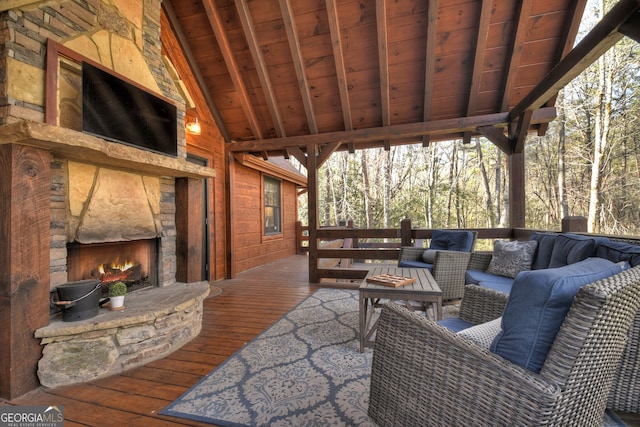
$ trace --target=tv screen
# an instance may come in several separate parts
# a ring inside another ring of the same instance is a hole
[[[82,131],[106,139],[173,156],[177,156],[177,111],[174,105],[113,75],[83,61],[82,68]]]

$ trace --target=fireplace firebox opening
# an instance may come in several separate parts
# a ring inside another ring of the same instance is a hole
[[[102,295],[107,296],[109,285],[119,280],[126,284],[129,292],[147,287],[158,286],[158,267],[159,238],[120,242],[96,243],[91,244],[67,243],[67,268],[68,282],[90,279],[100,280],[102,285]]]

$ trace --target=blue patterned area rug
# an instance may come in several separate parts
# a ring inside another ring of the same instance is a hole
[[[160,413],[223,426],[292,426],[315,425],[350,426],[373,426],[367,415],[372,351],[360,353],[358,337],[358,291],[321,288],[227,360]]]
[[[228,359],[160,413],[167,415],[224,426],[376,426],[367,416],[372,351],[360,353],[358,337],[358,292],[335,289],[320,289]],[[603,427],[626,426],[615,414],[606,413]]]

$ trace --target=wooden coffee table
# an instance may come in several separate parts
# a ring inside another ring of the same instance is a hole
[[[428,269],[416,268],[376,267],[369,271],[367,277],[385,274],[415,278],[415,282],[396,287],[370,283],[365,278],[359,288],[359,315],[360,351],[363,352],[365,347],[372,347],[374,343],[371,338],[377,327],[377,320],[373,320],[376,307],[381,307],[381,300],[402,300],[409,309],[416,309],[410,302],[419,302],[422,307],[431,304],[434,315],[434,320],[440,320],[442,316],[442,292]]]

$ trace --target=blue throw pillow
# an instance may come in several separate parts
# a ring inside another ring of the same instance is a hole
[[[560,234],[555,241],[548,268],[554,268],[572,264],[583,260],[589,257],[595,256],[596,242],[596,238],[572,234]]]
[[[429,249],[459,251],[470,252],[473,245],[473,232],[469,231],[450,230],[446,230],[436,229],[438,230],[433,230]]]
[[[622,242],[608,241],[609,242],[604,242],[599,245],[596,251],[597,256],[614,262],[625,261],[629,262],[630,266],[633,267],[640,265],[640,245]]]
[[[549,267],[549,262],[550,262],[554,244],[558,236],[558,233],[534,233],[530,238],[530,240],[534,240],[538,242],[537,249],[531,266],[531,270],[545,269]]]
[[[557,333],[580,287],[618,273],[629,266],[625,263],[615,263],[601,258],[589,258],[583,261],[563,267],[521,272],[516,278],[503,313],[501,331],[491,345],[491,351],[512,362],[535,372],[540,371]]]

